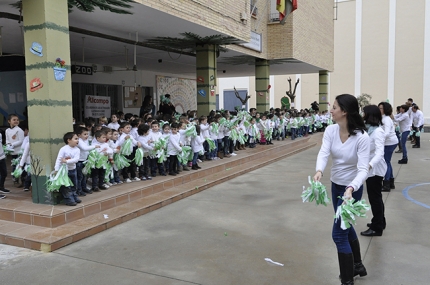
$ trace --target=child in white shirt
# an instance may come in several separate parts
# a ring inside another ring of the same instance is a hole
[[[196,125],[196,130],[197,136],[192,138],[191,141],[191,145],[193,153],[194,153],[192,163],[192,168],[193,170],[197,170],[201,168],[197,163],[197,159],[200,153],[204,151],[203,145],[204,139],[201,135],[200,130],[200,126],[198,125]]]
[[[171,127],[171,133],[169,136],[169,140],[167,146],[167,155],[169,155],[169,175],[176,176],[176,174],[179,174],[178,167],[178,160],[177,156],[182,150],[180,142],[180,135],[178,132],[178,125],[177,123],[173,123]]]
[[[61,148],[58,153],[54,169],[55,171],[59,171],[61,164],[67,164],[68,171],[68,175],[74,186],[68,187],[62,186],[59,190],[60,194],[61,194],[66,205],[71,206],[75,206],[82,201],[78,197],[76,191],[77,180],[76,169],[76,164],[79,160],[80,152],[79,148],[77,147],[79,142],[78,136],[73,132],[69,132],[64,135],[63,139],[66,145]]]
[[[141,148],[142,148],[144,153],[143,162],[141,166],[139,168],[139,178],[142,180],[152,180],[152,176],[148,175],[149,171],[150,159],[148,155],[149,152],[153,150],[153,144],[151,138],[150,132],[150,128],[149,126],[145,124],[141,124],[138,129],[138,133],[139,135],[138,140],[141,144]]]

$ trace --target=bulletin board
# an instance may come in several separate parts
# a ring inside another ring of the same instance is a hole
[[[177,113],[184,113],[188,110],[197,110],[197,91],[196,80],[192,79],[178,78],[174,77],[160,76],[156,76],[157,92],[157,102],[160,102],[160,95],[171,94],[171,103],[175,106]]]
[[[123,104],[124,108],[140,108],[142,104],[142,90],[140,87],[134,88],[136,87],[126,87],[128,86],[124,87],[123,100]]]

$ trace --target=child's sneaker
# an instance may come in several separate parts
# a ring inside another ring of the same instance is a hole
[[[100,189],[98,187],[94,187],[93,189],[92,187],[92,192],[100,192]]]
[[[109,186],[112,186],[112,183],[108,182],[104,183]]]
[[[197,158],[197,162],[202,163],[202,160],[198,159]]]
[[[110,182],[111,186],[114,186],[118,184],[116,182],[112,182],[111,184]]]
[[[123,184],[123,182],[122,181],[118,181],[117,184],[118,185]]]
[[[105,187],[105,184],[102,185],[98,187],[100,190],[107,190],[108,188],[107,186],[106,188],[107,184]]]
[[[29,191],[29,187],[24,187],[24,189],[23,189],[25,192]]]
[[[125,183],[131,183],[132,182],[128,177],[126,180],[125,178]]]
[[[4,194],[10,193],[10,190],[9,190],[5,188],[0,188],[0,193],[6,193]]]
[[[146,179],[146,177],[142,176],[140,179],[140,180],[145,181]]]
[[[0,199],[5,199],[6,197],[6,195],[0,194]]]
[[[133,177],[135,178],[131,178],[133,179],[131,181],[135,182],[133,181],[138,181],[142,180],[137,177]]]
[[[231,153],[232,156],[236,156],[237,154],[233,152],[234,153]]]
[[[107,189],[110,187],[106,182],[105,184],[102,185]]]
[[[152,180],[152,178],[153,177],[149,176],[145,178],[148,180]]]

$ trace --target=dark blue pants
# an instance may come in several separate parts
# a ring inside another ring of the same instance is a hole
[[[7,176],[7,170],[6,159],[1,159],[0,162],[0,189],[3,189],[4,187],[5,180]],[[0,147],[2,147],[1,145]]]
[[[66,186],[61,187],[59,191],[61,194],[65,203],[74,202],[76,202],[76,199],[78,199],[77,192],[76,194],[77,177],[77,173],[76,169],[72,169],[74,170],[68,170],[68,176],[71,181],[72,181],[73,185],[74,186],[68,187],[64,187]]]
[[[358,237],[353,226],[345,230],[340,227],[341,220],[340,218],[333,223],[332,236],[333,240],[336,245],[338,253],[352,253],[350,242],[354,241]],[[343,203],[343,200],[337,197],[343,197],[345,190],[347,186],[343,185],[339,185],[332,182],[332,201],[335,214],[338,206]],[[361,199],[363,191],[363,185],[358,190],[352,193],[353,198],[357,201]]]
[[[392,178],[394,178],[393,173],[391,161],[392,157],[392,155],[397,146],[397,144],[395,144],[388,146],[384,146],[384,159],[387,165],[387,170],[385,175],[384,180],[389,180]]]

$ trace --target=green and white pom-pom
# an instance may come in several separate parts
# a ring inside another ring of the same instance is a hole
[[[22,155],[20,155],[16,158],[11,160],[11,164],[12,166],[16,165],[15,166],[19,165]]]
[[[395,129],[395,131],[400,132],[400,126],[396,126]]]
[[[414,132],[412,129],[409,134],[411,136],[413,136]]]
[[[132,140],[129,138],[130,139],[126,139],[123,145],[121,146],[120,153],[121,154],[125,156],[128,156],[132,153],[133,149]]]
[[[183,145],[182,150],[177,156],[180,163],[184,165],[189,161],[190,154],[192,154],[192,150],[190,146],[184,146]]]
[[[3,145],[3,150],[5,154],[6,155],[10,155],[14,152],[14,148],[12,146],[8,145]]]
[[[12,176],[16,178],[22,177],[21,176],[23,172],[23,169],[19,167],[17,167],[14,171],[13,173],[12,171]]]
[[[95,167],[101,169],[99,168],[107,169],[107,168],[109,164],[108,160],[108,156],[103,154],[104,153],[100,153],[100,155],[99,159],[98,159]]]
[[[28,174],[31,174],[31,165],[29,164],[27,164],[24,169]]]
[[[114,154],[114,161],[115,165],[117,168],[119,170],[124,168],[130,166],[129,160],[123,155],[119,153],[115,153],[117,154]]]
[[[55,176],[53,174],[54,172],[51,173],[50,177],[46,183],[48,192],[52,192],[59,191],[59,190],[62,186],[69,187],[74,185],[70,179],[68,175],[68,171],[67,164],[63,163],[60,167],[60,168]]]
[[[186,129],[185,132],[185,136],[188,137],[196,137],[197,135],[196,128],[194,124],[189,124]]]
[[[97,168],[98,161],[104,159],[100,156],[103,156],[96,150],[94,149],[89,152],[89,154],[87,160],[84,162],[85,166],[82,171],[84,173],[82,174],[88,175],[91,173],[91,169],[96,168]]]
[[[212,123],[211,126],[211,132],[214,134],[218,135],[219,131],[219,125],[216,123]]]
[[[233,142],[235,145],[236,141],[238,141],[239,137],[239,133],[238,133],[237,129],[233,128],[230,133],[230,138]]]
[[[415,134],[416,137],[420,137],[421,133],[420,131],[417,131]]]
[[[309,175],[308,177],[308,181],[310,185],[306,190],[304,185],[303,187],[303,191],[301,196],[304,203],[305,202],[311,202],[315,200],[316,201],[316,205],[323,204],[325,207],[330,201],[329,197],[328,199],[326,188],[321,182],[317,181],[313,181]]]
[[[266,140],[270,140],[272,137],[273,129],[269,128],[265,129],[264,130],[264,136]]]
[[[180,113],[176,113],[174,116],[177,121],[179,122],[180,120],[181,114]]]
[[[219,121],[220,122],[218,122],[220,126],[225,126],[226,120],[227,122],[226,118],[222,117]]]
[[[109,163],[106,167],[105,175],[104,180],[106,182],[110,182],[108,181],[111,181],[109,180],[114,178],[114,171],[112,166],[113,165]]]
[[[364,199],[361,200],[354,203],[354,198],[348,199],[342,197],[338,197],[345,201],[342,205],[338,206],[336,213],[334,217],[336,223],[340,217],[341,221],[340,227],[345,230],[356,224],[356,217],[366,217],[366,213],[370,208]]]
[[[205,139],[209,146],[209,152],[214,151],[212,150],[216,149],[216,147],[215,143],[212,139],[208,138]]]
[[[134,160],[137,166],[141,166],[143,164],[143,160],[144,154],[142,148],[138,148],[136,151],[136,152]]]
[[[155,155],[158,159],[158,163],[162,163],[167,160],[167,155],[164,149],[163,149],[156,151],[156,154]]]
[[[243,130],[241,128],[238,133],[238,139],[239,143],[243,145],[244,143],[245,145],[246,139],[245,134]]]

